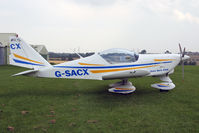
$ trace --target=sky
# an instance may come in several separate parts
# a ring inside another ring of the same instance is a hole
[[[147,52],[156,53],[162,53],[168,50],[174,53],[179,52],[178,43],[185,47],[187,51],[199,51],[199,0],[0,0],[0,33],[16,33],[28,43],[32,44],[45,45],[49,51],[56,52],[77,52],[99,52],[106,49],[115,48],[124,48],[137,52],[145,48]]]

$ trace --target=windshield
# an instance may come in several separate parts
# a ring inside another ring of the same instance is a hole
[[[100,55],[100,56],[108,62],[112,64],[121,63],[128,63],[137,61],[139,56],[135,53],[125,49],[108,49],[110,50],[106,50],[98,54]]]

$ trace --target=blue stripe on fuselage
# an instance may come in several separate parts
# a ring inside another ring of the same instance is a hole
[[[15,59],[12,59],[17,63],[26,64],[30,65],[43,66],[45,65],[43,65],[37,64],[28,62]]]
[[[131,67],[142,66],[155,65],[165,63],[170,63],[173,61],[167,61],[165,62],[157,62],[153,63],[141,64],[127,65],[113,66],[85,66],[87,67],[83,66],[55,66],[53,67],[62,68],[81,68],[84,69],[82,68],[91,69],[100,69],[105,68],[103,69],[116,68],[120,68]]]

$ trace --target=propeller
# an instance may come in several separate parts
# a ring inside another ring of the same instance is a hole
[[[180,55],[181,64],[182,68],[182,81],[184,81],[184,62],[183,58],[185,55],[185,49],[184,47],[183,52],[180,44],[179,42]]]

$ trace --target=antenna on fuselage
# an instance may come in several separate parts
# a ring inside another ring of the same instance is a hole
[[[85,58],[83,57],[78,53],[74,52],[81,58]]]
[[[76,51],[75,47],[73,51],[73,52],[79,56],[81,60],[81,58],[83,58],[85,57],[83,57],[77,52]],[[72,50],[72,49],[71,48],[71,50]],[[79,49],[78,50],[79,52]]]

